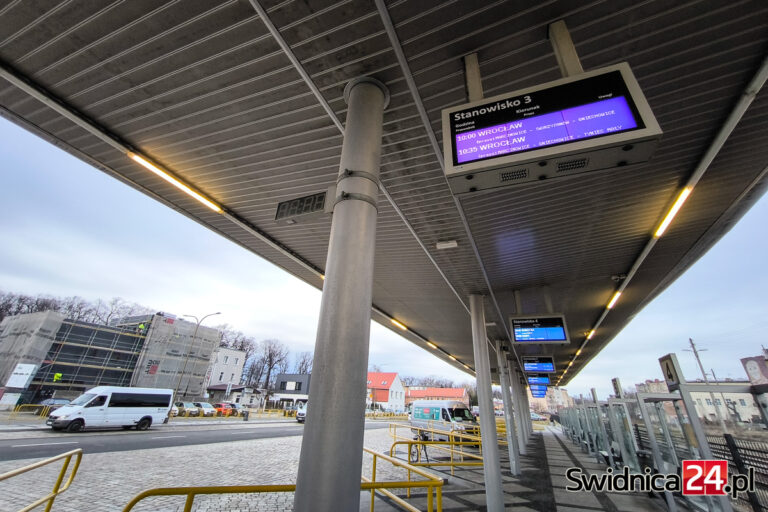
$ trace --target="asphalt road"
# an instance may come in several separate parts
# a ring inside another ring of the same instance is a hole
[[[0,461],[46,457],[50,457],[72,449],[81,448],[84,454],[193,445],[302,435],[304,426],[299,424],[282,424],[273,426],[247,427],[235,429],[199,429],[195,427],[188,427],[184,429],[165,430],[161,427],[154,427],[144,432],[128,432],[115,430],[78,433],[50,432],[50,436],[41,437],[0,440]],[[365,429],[387,428],[388,424],[370,423],[366,422]]]

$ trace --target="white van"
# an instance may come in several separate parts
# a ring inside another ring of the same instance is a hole
[[[447,400],[416,400],[411,405],[411,411],[409,415],[410,425],[414,427],[450,431],[476,434],[478,425],[476,418],[463,402]],[[425,439],[440,440],[448,440],[447,436],[442,436],[438,434],[422,433],[421,437]]]
[[[69,432],[78,432],[91,427],[120,427],[127,429],[134,427],[138,430],[146,430],[154,423],[162,423],[167,422],[174,390],[167,389],[101,386],[93,388],[66,405],[51,413],[46,422],[54,430],[65,430]]]

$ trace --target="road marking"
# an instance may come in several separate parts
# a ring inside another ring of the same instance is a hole
[[[39,443],[31,444],[13,445],[10,447],[23,447],[42,446],[54,445],[73,444],[78,444],[78,442],[54,442],[52,443]]]
[[[178,438],[183,438],[187,436],[179,435],[172,435],[170,436],[166,436],[152,437],[152,439],[159,439]]]

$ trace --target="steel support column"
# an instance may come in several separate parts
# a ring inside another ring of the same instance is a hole
[[[294,507],[295,511],[359,510],[366,381],[371,313],[376,220],[383,112],[389,100],[388,90],[382,83],[370,78],[359,78],[350,82],[344,91],[348,107],[335,204],[332,222],[314,356],[312,382],[300,457]]]
[[[520,382],[520,374],[515,370],[510,368],[510,378],[514,403],[514,410],[516,426],[516,431],[518,439],[518,448],[521,455],[527,455],[527,441],[525,431],[525,410],[522,395],[522,386]]]
[[[506,438],[508,445],[508,450],[510,470],[513,475],[520,475],[519,454],[519,449],[513,417],[513,406],[509,387],[510,383],[508,375],[507,361],[503,354],[501,346],[501,341],[496,340],[497,361],[502,391],[502,396],[504,408],[504,415],[506,430]]]
[[[486,504],[488,511],[504,511],[504,502],[495,417],[493,405],[489,356],[485,323],[483,297],[479,295],[470,295],[470,304],[474,357],[477,380],[477,394],[480,413],[480,420],[481,432],[483,439],[482,448]]]

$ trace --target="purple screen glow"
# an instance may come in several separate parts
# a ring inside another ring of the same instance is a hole
[[[622,96],[601,101],[475,130],[460,133],[455,136],[456,157],[459,164],[564,143],[574,140],[598,137],[632,129],[638,127],[627,100]]]

